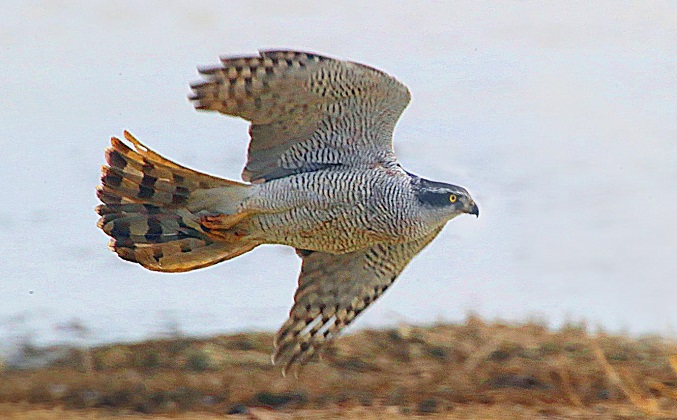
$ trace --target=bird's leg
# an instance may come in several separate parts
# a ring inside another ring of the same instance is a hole
[[[212,236],[216,237],[223,241],[230,242],[238,241],[250,233],[246,226],[247,225],[237,225],[252,214],[249,212],[241,212],[232,215],[224,214],[209,214],[200,216],[200,224],[202,228]]]
[[[225,230],[230,229],[243,220],[251,215],[249,212],[244,211],[233,214],[209,214],[200,216],[200,223],[203,228],[207,228],[207,230]]]

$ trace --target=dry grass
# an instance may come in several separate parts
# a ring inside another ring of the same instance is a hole
[[[84,351],[71,350],[45,368],[29,370],[6,368],[0,375],[0,418],[80,418],[103,419],[121,415],[148,418],[211,418],[228,413],[248,413],[251,418],[395,418],[416,415],[449,416],[455,418],[529,418],[540,417],[585,418],[677,417],[677,344],[660,338],[631,339],[626,337],[599,335],[592,337],[579,327],[568,327],[554,332],[535,324],[519,325],[487,324],[473,317],[464,324],[377,331],[362,331],[342,337],[324,354],[323,361],[306,366],[298,378],[284,377],[269,362],[272,334],[242,334],[201,340],[185,339],[160,340],[128,345],[108,345]]]

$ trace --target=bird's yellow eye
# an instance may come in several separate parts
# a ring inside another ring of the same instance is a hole
[[[452,194],[450,194],[449,199],[450,202],[452,203],[456,202],[457,198],[456,195]]]

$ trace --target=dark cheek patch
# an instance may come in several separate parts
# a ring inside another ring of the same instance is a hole
[[[452,204],[449,199],[450,194],[447,192],[436,192],[423,190],[418,192],[418,197],[419,201],[424,204],[440,207],[444,206],[448,206]]]

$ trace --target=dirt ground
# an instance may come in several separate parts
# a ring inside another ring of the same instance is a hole
[[[186,413],[162,414],[143,414],[132,412],[109,412],[99,409],[72,409],[41,407],[30,404],[0,404],[0,416],[4,419],[31,420],[79,419],[86,420],[141,419],[206,420],[229,418],[268,419],[333,419],[337,418],[352,419],[398,419],[421,418],[478,419],[551,419],[555,418],[578,419],[629,419],[646,417],[642,411],[628,404],[618,404],[602,405],[592,408],[574,408],[569,406],[527,407],[518,405],[500,404],[487,405],[479,404],[461,405],[450,411],[425,415],[418,413],[402,413],[398,407],[363,407],[320,409],[306,409],[278,411],[266,408],[252,408],[245,414]],[[675,418],[673,414],[663,416],[650,416],[654,418]]]
[[[489,324],[472,317],[464,324],[361,331],[341,337],[316,361],[295,375],[282,376],[278,368],[270,365],[271,333],[241,334],[200,339],[182,337],[131,344],[115,344],[86,349],[26,347],[5,364],[0,373],[0,419],[96,419],[131,418],[211,419],[227,416],[258,419],[337,418],[395,419],[422,416],[433,418],[485,419],[558,418],[677,418],[677,343],[660,337],[634,338],[587,333],[584,326],[569,326],[555,332],[537,323],[521,325]]]

